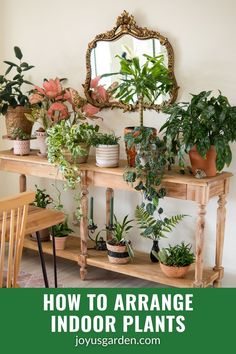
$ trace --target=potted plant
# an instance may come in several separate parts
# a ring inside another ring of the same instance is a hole
[[[55,246],[56,250],[64,250],[66,245],[66,241],[69,234],[75,231],[69,228],[67,219],[64,223],[61,223],[52,227],[52,232],[55,238]]]
[[[143,55],[146,59],[142,66],[138,57],[127,57],[127,53],[123,53],[122,57],[117,55],[120,61],[120,71],[116,73],[105,74],[100,77],[103,77],[113,75],[118,75],[119,80],[110,91],[110,93],[115,99],[119,99],[126,104],[133,104],[138,107],[139,115],[139,128],[144,126],[143,122],[144,102],[153,103],[157,100],[160,95],[168,93],[172,86],[172,81],[170,77],[169,71],[164,62],[164,55],[159,55],[154,57],[144,54]],[[129,166],[135,166],[135,144],[131,145],[127,146],[127,155]],[[127,134],[132,135],[135,127],[127,127],[125,130],[125,136]],[[152,127],[153,135],[156,135],[156,129]],[[126,137],[124,141],[127,141]]]
[[[150,258],[152,262],[158,262],[158,259],[154,256],[153,252],[159,252],[159,239],[163,237],[167,237],[165,234],[171,232],[174,227],[186,216],[182,214],[178,214],[169,218],[166,217],[162,218],[163,210],[162,208],[159,208],[157,212],[158,217],[157,218],[147,212],[144,208],[144,204],[141,206],[137,206],[135,211],[135,215],[138,225],[141,230],[141,236],[153,240],[153,244],[152,249],[150,253]]]
[[[133,227],[131,224],[133,220],[128,220],[128,215],[125,216],[122,222],[118,222],[118,221],[115,215],[114,216],[115,222],[113,226],[112,233],[112,239],[107,241],[108,258],[111,263],[120,264],[124,264],[128,263],[133,256],[134,256],[130,241],[125,238],[129,230]]]
[[[13,153],[16,155],[20,155],[22,156],[31,154],[30,153],[30,135],[26,133],[20,128],[15,128],[11,133],[11,138],[13,141]]]
[[[169,245],[169,247],[161,249],[158,253],[153,252],[160,262],[160,267],[162,271],[166,276],[176,278],[180,278],[185,276],[189,270],[191,265],[195,259],[194,254],[191,250],[192,246],[183,242],[174,246]]]
[[[96,148],[96,165],[100,167],[117,167],[119,164],[119,145],[118,140],[119,142],[120,137],[118,137],[113,134],[104,133],[100,133],[98,132],[95,136],[95,137],[92,144],[97,147]]]
[[[15,46],[14,49],[15,56],[19,62],[15,63],[11,61],[3,61],[8,66],[4,74],[0,76],[0,113],[5,115],[6,121],[7,136],[11,139],[12,131],[16,128],[20,128],[25,134],[31,135],[32,127],[32,123],[25,118],[25,113],[30,113],[29,102],[28,97],[23,91],[23,84],[32,84],[24,78],[25,72],[29,70],[34,67],[23,61],[23,55],[19,47]],[[13,78],[8,78],[8,75],[13,72],[14,70]]]
[[[40,189],[36,184],[35,188],[36,187],[35,199],[33,203],[34,206],[45,209],[49,205],[54,201],[46,191],[46,189]],[[42,242],[43,241],[48,241],[50,238],[50,233],[49,228],[44,229],[39,231],[39,236]],[[37,239],[36,234],[37,233],[35,233],[31,235],[34,240],[36,240]]]
[[[180,166],[184,166],[184,152],[189,153],[190,159],[192,166],[192,171],[194,175],[200,170],[207,176],[215,176],[217,171],[221,171],[225,165],[229,166],[232,158],[230,143],[236,140],[236,107],[232,107],[229,103],[228,99],[220,93],[217,97],[212,96],[210,91],[203,91],[196,95],[192,95],[192,100],[188,103],[178,103],[163,109],[164,112],[170,114],[166,122],[160,130],[164,132],[167,140],[169,152],[173,155],[177,155]]]

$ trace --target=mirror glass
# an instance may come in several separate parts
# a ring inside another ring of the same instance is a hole
[[[146,55],[153,57],[161,56],[163,60],[163,64],[168,74],[168,80],[172,82],[172,87],[168,86],[168,94],[164,89],[160,95],[151,97],[147,95],[143,103],[144,108],[151,109],[160,110],[161,106],[173,103],[177,97],[178,88],[174,73],[174,55],[172,47],[167,38],[163,36],[158,32],[149,29],[145,27],[139,27],[136,23],[133,16],[124,11],[117,19],[116,26],[109,31],[97,35],[88,45],[86,56],[86,66],[87,70],[84,88],[86,97],[89,103],[101,108],[112,107],[118,107],[127,110],[138,110],[138,97],[133,96],[130,100],[128,97],[124,103],[123,97],[114,98],[115,95],[109,95],[109,99],[104,99],[105,93],[101,100],[98,94],[99,90],[94,89],[94,81],[104,92],[104,88],[110,92],[117,85],[121,84],[126,78],[123,74],[105,76],[100,79],[99,83],[94,79],[105,74],[113,73],[117,73],[121,70],[120,61],[120,57],[127,59],[138,57],[141,68],[147,60]],[[158,86],[160,82],[156,81]]]
[[[145,63],[146,59],[144,54],[146,54],[154,57],[161,54],[164,55],[164,63],[167,68],[168,66],[168,56],[166,47],[162,45],[159,40],[155,38],[147,39],[139,39],[127,34],[122,36],[118,39],[111,42],[109,41],[98,41],[96,47],[92,49],[90,61],[91,69],[91,79],[104,74],[119,72],[120,68],[120,61],[117,55],[127,57],[125,58],[134,57],[138,57],[141,66]],[[113,75],[111,76],[102,77],[99,82],[106,90],[113,84],[117,82],[120,83],[119,79],[119,75]],[[170,99],[169,93],[165,95],[160,95],[154,103],[159,105]],[[130,105],[132,102],[130,99]],[[113,102],[115,102],[114,98]]]

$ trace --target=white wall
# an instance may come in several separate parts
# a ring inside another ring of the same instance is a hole
[[[197,93],[201,90],[222,90],[223,94],[228,96],[232,104],[236,105],[236,93],[235,89],[236,75],[235,65],[236,61],[235,35],[236,31],[235,15],[236,11],[236,2],[232,0],[198,0],[183,0],[173,1],[151,0],[145,2],[141,0],[123,0],[115,1],[105,0],[95,1],[69,0],[65,1],[53,0],[20,0],[0,0],[0,59],[13,59],[13,46],[17,45],[21,47],[26,60],[36,66],[28,78],[40,85],[44,77],[67,77],[70,85],[82,91],[81,85],[85,79],[85,55],[87,44],[97,34],[112,28],[118,15],[125,9],[134,15],[138,24],[159,31],[168,38],[174,48],[175,56],[175,71],[177,80],[180,87],[178,100],[189,99],[189,92]],[[224,286],[236,287],[236,240],[234,236],[235,228],[236,177],[233,176],[229,193],[224,259],[225,271]],[[196,218],[196,206],[192,203],[166,199],[163,204],[168,214],[180,212],[192,215],[183,222],[169,239],[161,244],[165,245],[171,241],[179,241],[183,239],[193,241]],[[118,135],[123,135],[123,128],[137,123],[137,114],[124,113],[120,110],[106,111],[102,112],[104,128],[113,127]],[[216,200],[212,200],[208,207],[206,234],[206,250],[205,255],[206,263],[214,264],[214,248],[215,214]],[[131,217],[139,198],[138,194],[121,192],[115,194],[116,215],[122,217],[129,212]],[[1,185],[1,196],[17,191],[17,180],[15,175],[1,173],[0,179]],[[105,221],[101,208],[105,206],[103,196],[104,190],[97,189],[92,191],[95,197],[95,218],[101,227]],[[165,116],[151,111],[145,113],[145,125],[158,127],[165,121]],[[149,250],[152,242],[141,239],[136,228],[132,235],[133,242],[137,248]],[[49,186],[50,181],[29,178],[29,186],[33,186],[35,181],[42,186]],[[64,195],[64,203],[68,209],[72,210],[71,193]],[[236,145],[232,145],[234,156],[230,170],[236,174]],[[9,142],[1,141],[1,149],[10,147]],[[4,133],[3,119],[0,123]]]

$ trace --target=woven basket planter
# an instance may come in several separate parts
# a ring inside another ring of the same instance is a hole
[[[119,144],[115,145],[99,145],[96,149],[96,165],[100,167],[117,167],[119,163]]]
[[[25,113],[31,113],[31,109],[28,109],[22,106],[18,106],[15,108],[9,107],[5,116],[6,128],[8,137],[11,137],[12,133],[16,128],[20,128],[23,132],[30,136],[32,131],[33,123],[30,121],[25,117]]]
[[[109,262],[115,264],[125,264],[129,262],[130,261],[130,257],[128,253],[128,251],[126,245],[112,245],[108,242],[105,244],[107,245],[108,255]]]
[[[86,150],[86,154],[82,156],[78,156],[75,161],[73,159],[70,152],[68,150],[64,149],[63,148],[63,153],[65,157],[66,160],[71,163],[76,163],[80,164],[82,163],[86,163],[88,159],[90,148],[90,146],[80,143],[82,144],[78,144],[85,150]]]

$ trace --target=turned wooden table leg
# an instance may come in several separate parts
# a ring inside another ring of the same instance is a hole
[[[88,193],[87,176],[87,172],[82,170],[81,175],[81,199],[82,217],[80,222],[80,226],[81,248],[81,255],[80,257],[81,261],[80,276],[82,280],[86,280],[85,279],[87,272],[87,252],[88,230]]]
[[[107,188],[106,191],[106,225],[108,226],[110,223],[110,211],[111,213],[110,206],[111,199],[114,195],[114,190],[111,188]],[[108,229],[106,233],[107,239],[108,240],[112,238],[112,234],[110,230],[109,232]]]
[[[203,287],[203,257],[204,239],[205,219],[206,209],[206,205],[204,204],[199,204],[199,208],[197,225],[196,236],[196,253],[195,274],[195,280],[193,284],[193,286],[199,288]]]
[[[22,173],[19,177],[19,187],[20,193],[25,192],[26,190],[26,176],[23,174]]]
[[[223,277],[224,272],[224,268],[222,266],[223,251],[224,241],[225,226],[226,210],[226,198],[225,194],[223,194],[219,196],[218,203],[217,215],[216,236],[216,248],[215,261],[215,265],[214,270],[220,271],[219,272],[219,277],[213,284],[214,287],[221,287],[221,281]]]

